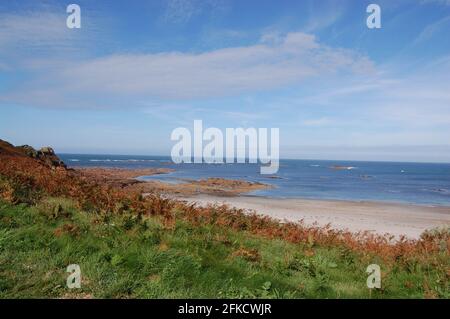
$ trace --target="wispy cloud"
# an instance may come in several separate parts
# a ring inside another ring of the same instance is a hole
[[[199,7],[195,5],[195,1],[191,0],[170,0],[167,4],[167,8],[164,16],[164,20],[168,22],[179,23],[183,23],[187,22],[194,16],[200,13],[201,11]]]
[[[58,14],[47,12],[32,12],[24,15],[10,14],[0,14],[0,47],[4,48],[11,46],[16,48],[20,46],[29,48],[59,44],[64,43],[71,40],[71,34],[66,26],[66,16],[63,14]]]
[[[192,19],[200,15],[207,13],[211,17],[227,12],[229,8],[229,3],[224,0],[169,0],[166,7],[165,12],[163,15],[163,21],[168,23],[183,24],[188,23]]]
[[[3,100],[38,105],[90,106],[108,103],[113,100],[120,103],[127,102],[129,107],[137,99],[165,99],[172,100],[217,97],[261,90],[274,89],[284,85],[298,83],[310,78],[334,74],[338,72],[353,73],[370,72],[373,68],[373,64],[367,57],[350,50],[329,47],[318,42],[314,36],[302,33],[289,33],[282,37],[280,41],[274,44],[258,43],[250,46],[234,47],[196,54],[177,52],[167,52],[156,54],[113,55],[76,64],[70,64],[53,72],[46,72],[21,85],[16,91],[7,93]]]
[[[308,33],[312,32],[316,32],[320,30],[324,29],[333,25],[342,17],[345,11],[346,7],[344,1],[327,1],[326,5],[315,8],[311,7],[309,11],[309,18],[303,30],[303,31]],[[313,1],[312,4],[319,3]]]
[[[104,45],[107,41],[108,29],[106,23],[109,18],[98,16],[98,12],[94,10],[83,12],[82,29],[69,29],[66,25],[67,14],[64,6],[37,6],[18,12],[0,12],[0,58],[3,64],[18,71],[42,69],[66,66],[74,61],[90,55],[89,49],[94,45]]]
[[[443,30],[447,32],[450,26],[450,16],[441,19],[425,27],[419,35],[415,39],[413,44],[415,45],[423,42],[430,39],[433,36],[437,33]]]
[[[422,0],[422,4],[437,4],[450,6],[450,0]]]

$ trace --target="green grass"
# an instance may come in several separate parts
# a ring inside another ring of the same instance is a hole
[[[158,217],[138,217],[131,215],[101,215],[78,211],[70,200],[50,198],[35,206],[13,205],[0,202],[0,298],[85,298],[89,297],[98,298],[395,298],[399,297],[420,298],[430,289],[437,297],[449,298],[448,283],[441,272],[429,265],[415,265],[413,270],[385,265],[377,259],[368,260],[342,247],[317,247],[312,244],[295,245],[283,241],[263,239],[249,234],[211,226],[193,227],[185,221],[166,226]],[[366,285],[366,267],[371,263],[379,263],[383,274],[382,289],[370,292]],[[66,285],[68,264],[80,264],[82,275],[82,289],[68,289]]]

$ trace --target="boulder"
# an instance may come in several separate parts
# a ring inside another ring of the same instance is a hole
[[[28,145],[21,145],[23,146],[18,146],[17,148],[22,150],[26,155],[33,158],[37,158],[38,156],[38,152],[32,147]]]
[[[42,162],[48,166],[52,167],[50,168],[54,168],[61,167],[66,168],[66,166],[63,161],[62,162],[51,147],[43,147],[38,151],[37,152],[37,158]]]
[[[43,147],[38,151],[41,153],[45,155],[55,155],[55,154],[54,150],[50,147]]]

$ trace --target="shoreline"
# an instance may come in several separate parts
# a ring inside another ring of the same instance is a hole
[[[271,184],[263,184],[223,178],[210,178],[203,180],[191,180],[185,183],[171,184],[160,180],[146,181],[141,177],[158,174],[170,173],[174,170],[162,169],[134,170],[110,168],[77,169],[105,183],[145,194],[158,193],[166,197],[189,202],[202,206],[223,204],[260,215],[271,217],[280,221],[295,222],[303,221],[306,225],[329,226],[334,229],[350,231],[354,233],[365,232],[381,235],[389,234],[398,239],[403,236],[409,239],[418,239],[424,231],[438,227],[450,227],[450,206],[438,205],[365,200],[320,199],[306,198],[282,198],[251,194],[255,191],[270,188]]]
[[[239,196],[263,198],[269,199],[296,200],[338,201],[351,202],[370,202],[384,204],[420,206],[423,207],[437,207],[450,208],[450,202],[446,203],[428,203],[397,200],[368,199],[348,198],[327,198],[292,196],[286,197],[267,194],[257,194],[257,192],[272,189],[276,189],[278,186],[269,182],[252,182],[245,179],[235,179],[223,177],[209,177],[204,179],[200,178],[197,179],[193,178],[173,178],[179,182],[170,182],[166,180],[157,178],[149,179],[144,178],[161,174],[152,174],[150,175],[145,175],[136,177],[136,180],[145,183],[157,183],[163,185],[178,185],[181,190],[183,185],[183,184],[196,183],[208,180],[235,181],[247,183],[255,185],[260,185],[264,187],[246,190],[247,189],[239,189],[233,192],[224,192],[222,196],[226,197],[228,196],[232,197]],[[207,195],[217,195],[206,192],[201,192],[196,195],[204,194]],[[173,173],[176,171],[174,170],[168,172],[164,172],[163,175],[168,175]],[[283,179],[280,177],[266,177],[269,179]]]
[[[318,201],[343,202],[360,203],[369,203],[380,204],[397,205],[416,206],[434,208],[448,208],[450,212],[450,203],[448,204],[417,203],[413,202],[389,200],[365,199],[351,199],[329,198],[299,197],[287,197],[255,194],[253,193],[263,190],[269,190],[277,187],[276,185],[269,183],[260,184],[266,186],[260,189],[245,191],[241,191],[221,195],[221,197],[238,197],[261,198],[269,200],[295,200]],[[180,186],[180,188],[189,183],[203,181],[202,179],[196,179],[178,178],[179,183],[173,183],[160,179],[155,179],[147,180],[143,178],[151,175],[145,175],[134,178],[137,180],[144,183],[157,183],[165,185],[175,185]],[[234,181],[231,179],[220,177],[211,177],[208,179],[216,179],[226,181]],[[175,171],[171,171],[166,173],[161,173],[165,175],[173,173]],[[199,195],[212,195],[208,193],[200,193]]]
[[[258,198],[262,198],[270,200],[298,200],[313,201],[336,202],[364,203],[383,204],[392,205],[415,206],[430,208],[448,208],[450,212],[450,204],[432,204],[418,203],[403,201],[386,200],[366,199],[350,199],[328,198],[324,198],[302,197],[280,197],[265,195],[252,194],[252,192],[240,194],[235,196],[243,197]]]
[[[410,239],[418,239],[423,231],[438,227],[450,227],[450,207],[421,206],[412,204],[389,203],[370,201],[328,200],[306,199],[282,199],[243,195],[231,197],[222,197],[203,194],[194,196],[173,196],[169,197],[203,206],[211,204],[224,204],[234,207],[277,219],[281,221],[298,222],[302,220],[305,224],[323,226],[330,224],[331,228],[341,230],[347,230],[353,232],[368,232],[381,235],[389,234],[397,238],[403,235]]]

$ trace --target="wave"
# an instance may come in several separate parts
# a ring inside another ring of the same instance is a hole
[[[357,167],[349,166],[335,165],[329,168],[331,168],[337,170],[350,170],[357,169]]]
[[[145,159],[128,159],[124,160],[120,159],[89,159],[90,162],[155,162],[155,160]]]
[[[432,192],[446,195],[450,195],[450,191],[449,189],[441,188],[437,188],[433,189],[425,189]]]

